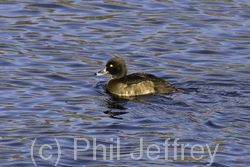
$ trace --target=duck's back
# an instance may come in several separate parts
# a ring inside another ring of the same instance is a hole
[[[175,88],[172,86],[167,82],[166,81],[151,74],[143,73],[132,73],[134,74],[126,75],[126,76],[119,79],[110,79],[107,84],[107,90],[111,93],[120,96],[132,96],[148,94],[155,93],[164,94],[171,93],[175,91]]]

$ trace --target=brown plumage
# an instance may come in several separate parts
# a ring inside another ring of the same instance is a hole
[[[112,94],[119,96],[133,96],[149,94],[157,93],[162,94],[168,94],[174,92],[175,92],[175,88],[172,86],[167,82],[166,81],[151,74],[143,73],[134,73],[129,75],[125,75],[127,74],[127,70],[125,60],[117,57],[118,58],[113,58],[108,61],[105,68],[97,73],[95,73],[95,75],[99,75],[110,74],[112,75],[111,79],[108,82],[106,86],[107,90]]]

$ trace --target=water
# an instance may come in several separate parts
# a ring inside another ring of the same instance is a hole
[[[205,0],[184,1],[171,0],[116,1],[112,0],[68,1],[0,1],[0,89],[1,93],[0,100],[1,109],[0,120],[1,133],[0,146],[0,157],[2,166],[75,166],[208,166],[249,166],[250,138],[249,128],[250,90],[249,70],[250,64],[250,20],[250,2],[246,0]],[[107,94],[105,90],[105,82],[109,77],[97,77],[92,74],[103,68],[107,60],[115,56],[123,57],[127,62],[129,73],[143,71],[161,77],[176,87],[186,90],[169,95],[149,95],[128,99],[118,99]],[[105,157],[100,144],[96,150],[94,143],[101,144],[107,148]],[[201,152],[191,154],[192,149]],[[174,148],[174,142],[181,144]],[[166,149],[165,142],[171,145]],[[180,148],[186,144],[185,151]],[[140,148],[140,139],[143,144]]]

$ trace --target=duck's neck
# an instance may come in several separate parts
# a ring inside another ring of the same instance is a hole
[[[122,71],[120,74],[114,75],[111,77],[114,79],[119,79],[125,77],[127,73],[127,70]]]

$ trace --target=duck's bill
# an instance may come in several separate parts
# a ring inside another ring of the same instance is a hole
[[[106,70],[106,66],[104,69],[94,74],[97,76],[99,76],[108,74],[110,73]]]

